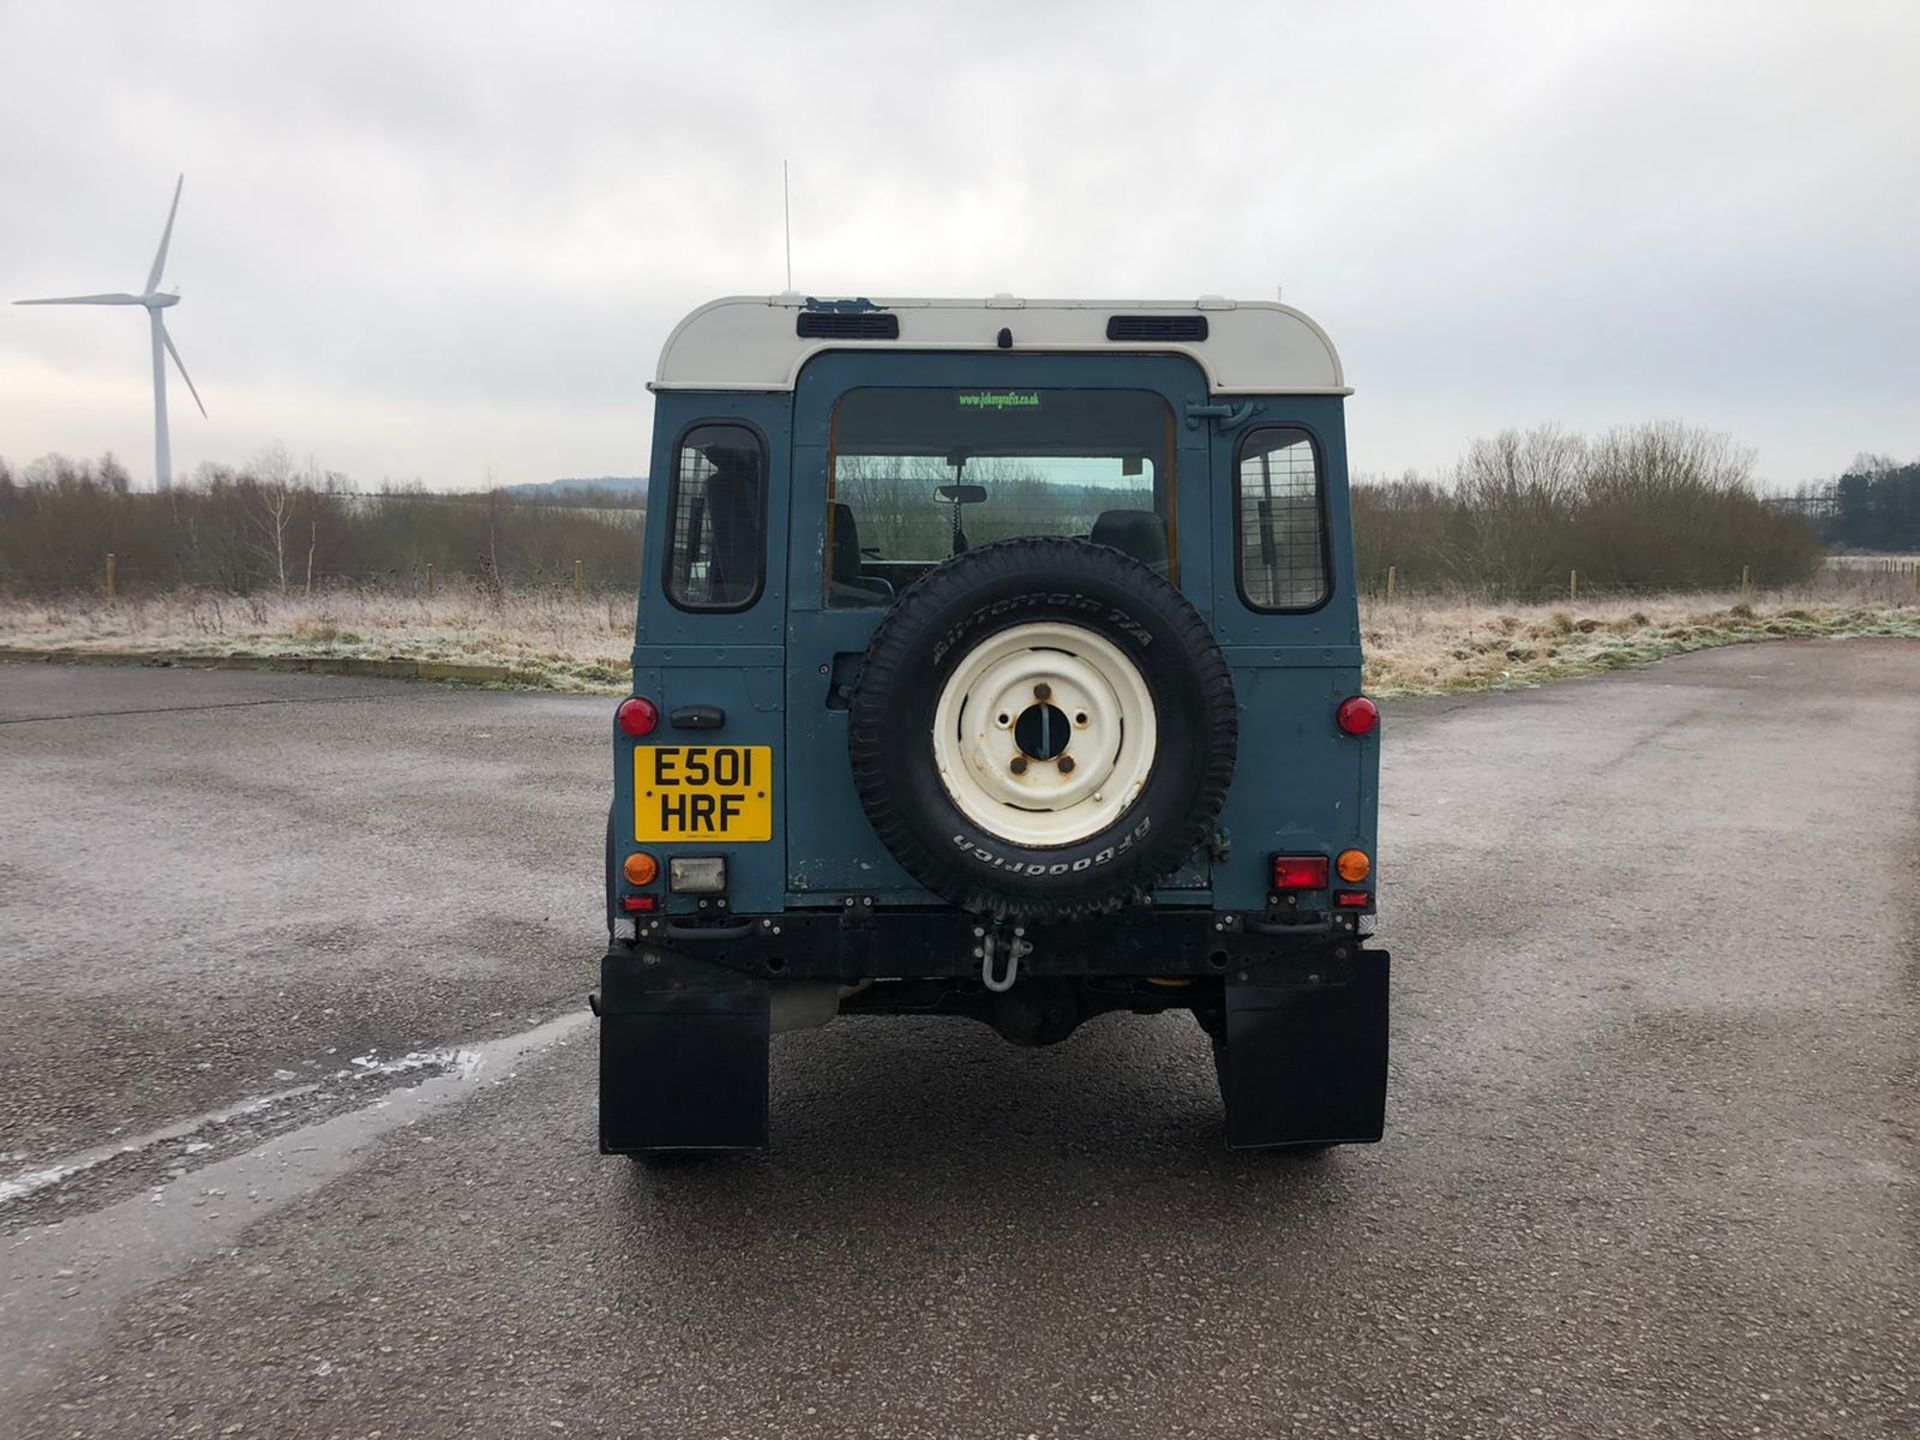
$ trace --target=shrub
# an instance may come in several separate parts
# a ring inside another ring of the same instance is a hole
[[[301,593],[345,583],[420,591],[431,564],[439,581],[571,590],[577,560],[592,591],[631,593],[639,581],[641,506],[602,495],[594,505],[523,501],[498,490],[472,494],[433,494],[418,490],[357,494],[338,475],[296,474],[281,452],[273,451],[244,471],[204,465],[191,480],[165,493],[131,492],[109,456],[97,466],[52,455],[29,466],[18,481],[0,485],[0,592],[43,594],[100,589],[105,554],[115,554],[118,585],[124,594],[204,587],[243,596],[255,592]]]
[[[1586,590],[1721,589],[1737,583],[1745,566],[1754,584],[1776,586],[1807,580],[1821,564],[1823,547],[1810,525],[1761,501],[1751,487],[1752,456],[1723,435],[1667,421],[1614,429],[1596,441],[1551,426],[1474,441],[1445,484],[1409,476],[1396,481],[1355,484],[1352,499],[1359,564],[1369,586],[1379,588],[1390,563],[1406,588],[1470,587],[1504,600],[1537,600],[1565,594],[1572,571]]]

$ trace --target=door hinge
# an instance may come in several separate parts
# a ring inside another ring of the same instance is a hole
[[[1190,429],[1197,429],[1203,420],[1212,419],[1221,433],[1228,433],[1245,424],[1257,414],[1264,413],[1266,406],[1250,401],[1237,406],[1227,403],[1203,403],[1189,399],[1185,406],[1186,425]]]

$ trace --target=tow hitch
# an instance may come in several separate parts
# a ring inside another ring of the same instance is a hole
[[[992,932],[976,926],[974,934],[981,941],[974,949],[975,956],[981,959],[981,982],[988,991],[998,994],[1010,991],[1016,982],[1021,959],[1032,953],[1033,945],[1027,940],[1025,926],[1014,926],[1011,937],[1002,937],[997,926]]]

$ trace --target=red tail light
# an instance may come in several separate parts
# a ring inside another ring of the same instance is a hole
[[[1355,696],[1342,701],[1336,710],[1336,720],[1340,729],[1351,735],[1364,736],[1373,732],[1379,724],[1379,712],[1374,702],[1365,696]]]
[[[1326,856],[1287,856],[1277,855],[1272,858],[1272,885],[1276,891],[1315,891],[1328,889],[1329,881],[1329,862]]]
[[[627,913],[651,913],[659,910],[659,899],[657,895],[644,894],[622,896],[621,903],[622,909]]]
[[[641,697],[631,697],[621,703],[616,712],[617,724],[623,733],[636,738],[643,737],[653,732],[657,726],[659,715],[657,708],[652,701]]]
[[[1350,909],[1364,909],[1372,904],[1372,895],[1366,892],[1344,891],[1337,894],[1336,899],[1337,908]]]

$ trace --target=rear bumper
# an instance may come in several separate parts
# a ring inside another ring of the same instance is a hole
[[[1191,1009],[1215,1038],[1230,1146],[1242,1147],[1374,1140],[1380,1136],[1385,1103],[1388,957],[1346,926],[1274,927],[1263,919],[1201,911],[1148,913],[1026,928],[1018,981],[1002,993],[988,993],[975,952],[990,930],[1003,941],[1014,933],[952,911],[860,910],[753,917],[698,927],[659,921],[633,941],[614,941],[601,966],[600,1142],[606,1152],[756,1149],[768,1141],[768,1048],[776,996],[798,988],[860,987],[842,1003],[842,1012],[964,1015],[990,1023],[1018,1044],[1051,1044],[1094,1013]]]
[[[1226,1111],[1226,1143],[1235,1148],[1374,1141],[1382,1134],[1387,1084],[1388,956],[1349,937],[1258,959],[1244,949],[1225,974],[1168,984],[1142,979],[1025,975],[1005,994],[987,994],[978,979],[898,978],[880,980],[855,995],[861,1013],[959,1014],[986,1021],[1020,1043],[1050,1043],[1090,1014],[1111,1010],[1192,1009],[1212,1036]],[[603,959],[600,1013],[600,1145],[608,1153],[763,1148],[769,1139],[769,1045],[775,996],[783,982],[663,950],[616,945]]]
[[[694,923],[667,916],[636,916],[636,939],[612,943],[606,958],[611,966],[630,962],[662,978],[690,968],[699,972],[725,971],[756,980],[832,980],[848,983],[877,978],[959,978],[980,973],[982,942],[993,937],[1004,955],[1006,942],[1017,935],[1027,946],[1019,967],[1023,974],[1060,977],[1133,976],[1237,976],[1240,971],[1297,970],[1359,945],[1356,916],[1337,916],[1313,923],[1284,923],[1261,914],[1166,908],[1116,912],[1061,924],[1012,927],[947,909],[881,909],[851,901],[838,911],[798,911]]]

